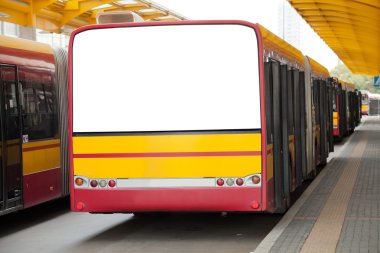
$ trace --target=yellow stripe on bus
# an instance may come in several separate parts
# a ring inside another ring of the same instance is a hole
[[[261,173],[261,156],[217,156],[213,157],[160,157],[138,158],[74,158],[74,174],[92,178],[191,178],[214,177],[242,177],[250,174]]]
[[[338,113],[337,112],[333,112],[333,126],[337,126],[338,124]]]
[[[73,137],[73,146],[74,154],[97,154],[148,153],[177,153],[178,155],[171,157],[119,157],[99,158],[74,158],[74,174],[92,178],[187,178],[210,177],[241,177],[256,173],[261,173],[261,134],[225,134],[203,135],[128,136],[77,137]],[[231,155],[223,156],[203,155],[197,156],[196,152],[233,152],[236,151],[257,151],[259,155]],[[181,156],[180,152],[187,152],[196,153],[192,156]]]
[[[168,135],[146,136],[112,136],[90,137],[73,137],[73,154],[104,153],[120,153],[167,152],[200,152],[223,151],[261,151],[261,134],[216,134],[212,135]]]
[[[47,170],[54,168],[60,167],[60,143],[59,139],[55,139],[51,140],[35,141],[23,144],[23,174],[26,175]]]

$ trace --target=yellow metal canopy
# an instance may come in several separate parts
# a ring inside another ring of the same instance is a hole
[[[157,21],[164,21],[181,20],[186,18],[155,3],[144,0],[55,0],[0,0],[0,20],[6,21],[24,26],[36,27],[46,31],[61,33],[67,33],[76,28],[86,25],[95,23],[95,19],[98,12],[124,10],[132,11],[141,16],[144,20]]]
[[[331,48],[353,73],[372,75],[378,75],[380,71],[380,0],[288,0],[290,3],[298,12]]]

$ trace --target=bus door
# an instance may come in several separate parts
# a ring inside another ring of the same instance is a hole
[[[21,154],[22,143],[21,142],[20,116],[18,90],[18,83],[17,68],[14,66],[0,65],[0,120],[1,132],[0,136],[1,140],[0,163],[0,213],[3,213],[17,209],[22,207],[22,187]]]

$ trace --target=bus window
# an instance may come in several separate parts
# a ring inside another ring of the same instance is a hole
[[[53,102],[54,100],[54,89],[52,84],[48,82],[38,80],[26,82],[21,80],[23,93],[23,99],[19,100],[22,102],[23,135],[28,135],[29,140],[52,138],[57,134],[57,118],[55,106]]]
[[[363,94],[362,97],[362,104],[368,104],[368,95],[367,94]]]

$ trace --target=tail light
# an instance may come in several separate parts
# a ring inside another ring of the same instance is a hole
[[[219,186],[223,186],[224,184],[224,180],[221,178],[220,177],[217,181],[217,185]]]
[[[78,186],[82,186],[84,182],[84,180],[82,178],[78,177],[75,179],[75,184]]]
[[[114,180],[109,180],[108,184],[110,188],[111,187],[115,187],[116,185],[116,181]]]
[[[259,184],[261,180],[260,177],[255,175],[255,176],[252,177],[252,180],[253,184]]]
[[[234,179],[230,178],[229,177],[226,181],[226,184],[229,186],[233,186],[234,184]]]
[[[238,186],[242,186],[244,184],[244,180],[242,178],[238,178],[237,180],[236,178],[236,183]]]
[[[96,180],[91,180],[90,185],[92,185],[90,186],[94,188],[98,186],[98,181]]]
[[[99,181],[100,188],[101,187],[103,188],[107,186],[107,181],[103,179]]]

